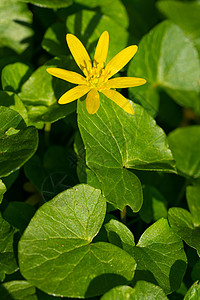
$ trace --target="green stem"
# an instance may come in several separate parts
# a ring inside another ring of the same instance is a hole
[[[45,143],[46,147],[48,147],[50,142],[50,135],[51,127],[51,123],[45,123],[44,130],[44,135]]]
[[[126,224],[126,205],[123,210],[120,212],[121,220],[122,223]]]

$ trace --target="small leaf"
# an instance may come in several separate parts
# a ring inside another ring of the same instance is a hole
[[[24,299],[33,300],[37,300],[36,290],[34,286],[33,286],[29,283],[27,281],[21,280],[17,281],[16,279],[16,281],[12,281],[3,283],[0,287],[1,300],[26,300]]]
[[[199,154],[200,144],[200,126],[195,126],[191,126],[183,128],[179,128],[170,133],[168,137],[169,144],[176,162],[177,169],[180,174],[188,178],[200,178],[200,158]]]
[[[5,274],[11,274],[17,271],[18,267],[16,261],[13,250],[13,238],[15,231],[2,217],[0,213],[0,281],[3,281],[5,277]]]
[[[184,298],[184,300],[199,300],[200,296],[200,286],[198,281],[194,283],[189,289]]]
[[[19,243],[19,262],[22,275],[31,283],[40,289],[46,292],[57,296],[76,297],[89,297],[100,295],[115,286],[121,284],[125,284],[133,278],[135,266],[135,261],[129,254],[114,245],[102,242],[91,243],[92,239],[96,236],[102,225],[106,211],[106,202],[102,195],[100,190],[97,190],[87,185],[78,185],[59,194],[53,199],[45,204],[38,210],[25,231]]]
[[[131,231],[122,223],[116,220],[112,219],[109,222],[104,225],[107,232],[109,242],[121,248],[130,254],[132,253],[131,250],[135,245],[134,238],[134,237]]]
[[[2,181],[1,179],[0,182],[0,205],[3,199],[3,196],[6,191],[6,187]]]
[[[143,196],[144,198],[143,205],[139,213],[142,220],[147,223],[151,223],[152,221],[156,221],[161,218],[167,218],[167,203],[165,199],[162,195],[157,189],[152,186],[144,186],[143,189]]]
[[[33,155],[37,148],[38,142],[38,135],[37,130],[33,127],[26,127],[25,123],[21,116],[15,111],[4,106],[0,106],[0,113],[1,117],[0,122],[0,154],[1,152],[0,159],[0,176],[7,176],[15,170],[21,166]]]
[[[178,289],[180,285],[184,275],[186,268],[187,259],[184,251],[183,246],[181,239],[177,236],[169,226],[167,220],[163,219],[160,219],[152,225],[144,232],[139,241],[136,247],[133,247],[132,251],[132,255],[136,261],[137,265],[134,281],[135,282],[139,280],[145,280],[153,283],[159,285],[163,289],[166,294],[170,293]]]
[[[28,122],[28,116],[27,111],[23,103],[20,98],[19,98],[17,94],[11,93],[13,92],[0,91],[0,106],[3,106],[8,107],[18,112],[22,117],[27,124]]]
[[[132,288],[128,286],[122,286],[116,287],[111,290],[105,294],[101,298],[101,300],[126,300],[124,299],[133,300],[142,300],[146,299],[151,300],[166,300],[168,299],[165,294],[163,290],[160,287],[148,282],[142,281],[138,281],[134,287],[135,288]]]
[[[170,208],[168,213],[168,217],[170,225],[175,232],[179,236],[190,246],[196,249],[198,253],[199,257],[200,255],[200,217],[199,213],[200,207],[199,190],[199,186],[191,186],[187,187],[187,193],[186,193],[189,209],[191,210],[191,214],[186,210],[182,208]]]
[[[71,113],[75,110],[76,106],[76,101],[66,105],[59,105],[57,102],[60,96],[72,86],[68,82],[55,78],[46,72],[47,67],[53,67],[57,66],[62,65],[63,61],[58,59],[50,60],[46,65],[39,67],[23,85],[19,96],[28,110],[29,124],[32,124],[36,126],[43,124],[44,122],[51,123],[63,118]],[[67,59],[68,64],[71,62]]]
[[[22,85],[28,78],[31,74],[32,72],[32,68],[25,64],[20,62],[17,62],[13,64],[6,65],[2,71],[1,78],[2,82],[2,86],[5,91],[9,91],[17,93],[19,93]]]

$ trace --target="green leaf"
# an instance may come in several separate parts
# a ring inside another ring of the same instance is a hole
[[[46,64],[38,68],[24,84],[22,87],[21,93],[19,95],[26,107],[28,111],[29,123],[37,126],[42,123],[47,122],[51,123],[63,118],[68,115],[75,110],[76,106],[75,102],[65,105],[60,105],[56,102],[62,94],[68,90],[71,86],[68,82],[55,78],[46,72],[47,67],[57,67],[64,62],[57,59],[55,59],[50,61]],[[69,58],[68,63],[70,64]]]
[[[15,94],[11,92],[1,91],[0,92],[0,106],[5,106],[10,108],[13,110],[14,110],[20,114],[26,123],[28,122],[28,116],[27,111],[23,103],[19,97]]]
[[[200,185],[195,185],[197,186],[188,186],[186,189],[186,195],[188,206],[192,216],[193,222],[195,226],[199,226],[200,228],[200,197],[199,199],[200,191]]]
[[[168,299],[165,294],[163,290],[160,287],[148,282],[142,281],[138,281],[134,287],[135,288],[132,288],[128,286],[122,286],[116,287],[111,290],[105,294],[101,297],[101,300],[123,300],[127,299],[132,300],[142,300],[146,299],[151,300],[166,300]]]
[[[27,226],[34,214],[36,210],[35,207],[23,202],[11,201],[13,202],[9,202],[3,213],[3,216],[6,221],[10,223],[9,224],[16,228],[20,230],[21,234]]]
[[[19,0],[23,2],[29,3],[43,7],[50,8],[59,8],[66,7],[70,6],[73,2],[73,0]]]
[[[22,53],[29,45],[28,41],[33,34],[33,30],[31,29],[32,17],[31,13],[28,9],[27,5],[17,0],[1,0],[0,5],[0,18],[1,22],[0,31],[0,47],[7,47],[12,49],[18,53]]]
[[[195,227],[193,222],[192,215],[186,210],[182,208],[170,208],[168,213],[168,217],[170,225],[175,232],[179,236],[190,246],[196,249],[199,255],[200,255],[200,227]]]
[[[170,133],[168,137],[169,144],[173,154],[176,164],[178,171],[182,176],[195,179],[200,177],[200,158],[199,154],[200,144],[200,126],[190,126],[185,128],[179,128]]]
[[[90,115],[87,111],[85,105],[85,101],[78,102],[78,124],[80,131],[86,150],[86,159],[87,165],[96,175],[102,186],[103,192],[107,200],[117,208],[123,209],[125,205],[129,205],[133,211],[137,211],[141,208],[142,202],[141,186],[137,177],[127,169],[156,170],[174,172],[174,162],[171,152],[168,147],[165,134],[161,128],[157,126],[155,122],[145,111],[140,105],[133,105],[135,112],[134,116],[127,113],[107,98],[101,95],[101,104],[100,108],[96,114]]]
[[[95,9],[99,11],[99,7],[101,12],[101,13],[106,15],[113,19],[116,23],[120,24],[122,27],[127,28],[129,24],[128,15],[126,10],[126,6],[121,1],[117,0],[100,0],[102,1],[96,0],[87,0],[87,2],[84,0],[75,0],[76,3],[89,7],[91,9]]]
[[[0,285],[0,288],[1,300],[26,300],[24,299],[33,300],[37,300],[36,291],[35,287],[33,286],[29,283],[26,281],[22,280],[16,281],[18,280],[14,281],[6,282]]]
[[[136,247],[133,247],[132,252],[133,257],[136,261],[137,265],[134,281],[135,282],[139,280],[145,280],[153,283],[159,285],[163,289],[166,294],[168,294],[178,289],[180,285],[184,275],[186,268],[187,259],[184,251],[183,246],[181,239],[177,236],[169,226],[167,220],[163,219],[160,219],[152,225],[144,232],[139,241]]]
[[[103,242],[91,243],[92,239],[96,236],[102,225],[106,211],[106,202],[102,195],[100,190],[97,190],[87,185],[79,185],[63,192],[47,203],[46,203],[38,210],[25,231],[19,243],[19,262],[22,275],[31,283],[40,289],[50,294],[71,297],[89,297],[100,295],[115,286],[121,284],[125,284],[133,278],[135,266],[135,261],[128,253],[113,245]]]
[[[199,16],[200,14],[200,2],[196,1],[189,1],[185,2],[179,1],[163,1],[161,2],[157,2],[157,6],[158,8],[164,15],[175,23],[182,28],[186,35],[193,41],[199,52],[200,54],[200,20]]]
[[[132,253],[131,250],[135,245],[134,238],[133,234],[132,233],[128,228],[127,226],[117,220],[111,219],[109,222],[104,225],[107,232],[109,242],[121,248],[130,254]]]
[[[200,297],[200,286],[198,281],[194,283],[189,289],[184,298],[184,300],[198,300]]]
[[[14,254],[13,249],[13,238],[15,231],[10,225],[10,224],[5,221],[0,214],[0,281],[3,281],[5,277],[5,274],[11,274],[15,272],[18,268]]]
[[[6,65],[2,71],[1,78],[2,82],[2,86],[4,90],[13,92],[18,93],[19,93],[22,85],[28,78],[31,74],[32,72],[32,68],[25,64],[20,62],[17,62],[13,64]]]
[[[37,130],[33,127],[26,127],[25,123],[21,116],[15,111],[4,106],[0,106],[0,113],[1,117],[0,122],[0,154],[1,152],[0,159],[0,176],[6,176],[8,175],[21,166],[33,155],[37,148],[38,144],[38,135]]]
[[[1,179],[0,182],[0,205],[3,199],[3,196],[6,191],[6,187],[2,181]]]
[[[66,43],[66,33],[71,33],[76,35],[81,41],[87,50],[92,58],[96,47],[99,38],[103,31],[108,30],[110,37],[110,41],[107,60],[108,62],[115,55],[120,51],[127,46],[128,37],[128,33],[123,27],[119,25],[110,17],[106,15],[97,12],[86,10],[82,10],[70,16],[69,15],[66,21],[66,28],[63,24],[57,23],[48,28],[43,40],[42,45],[45,50],[56,56],[65,55],[70,53],[68,47]],[[72,65],[75,66],[75,60]],[[81,73],[80,69],[78,72]],[[69,66],[66,68],[69,69]]]
[[[200,87],[199,83],[200,71],[200,65],[197,51],[190,40],[185,36],[183,31],[180,28],[169,21],[164,21],[152,29],[147,35],[143,37],[139,45],[139,49],[137,54],[131,62],[129,66],[128,75],[145,78],[148,83],[141,87],[131,88],[130,93],[131,97],[135,97],[152,115],[156,115],[158,111],[159,99],[159,90],[162,89],[170,95],[173,99],[175,101],[182,106],[190,108],[199,114],[200,110],[200,102],[199,97]]]
[[[143,196],[144,198],[143,205],[139,213],[142,220],[146,223],[151,223],[152,221],[156,221],[161,218],[167,218],[167,202],[163,196],[157,189],[152,186],[144,186],[143,189]]]
[[[200,280],[200,258],[195,264],[192,269],[191,276],[191,277],[193,281]]]

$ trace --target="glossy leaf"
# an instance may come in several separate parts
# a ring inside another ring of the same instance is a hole
[[[38,299],[36,293],[36,288],[26,281],[22,280],[11,281],[7,282],[6,282],[0,285],[0,288],[1,300],[26,300],[24,299],[32,300],[36,300]]]
[[[86,150],[86,159],[87,165],[97,176],[102,185],[103,192],[107,200],[113,204],[116,208],[123,209],[124,205],[129,205],[133,211],[138,211],[141,207],[142,202],[141,187],[138,178],[131,172],[127,169],[156,170],[174,172],[174,163],[173,158],[166,141],[166,137],[162,129],[157,126],[155,122],[144,110],[140,105],[133,105],[135,112],[134,116],[127,113],[110,100],[100,95],[101,104],[100,108],[95,115],[89,115],[85,107],[85,101],[79,102],[78,107],[78,123],[80,131]]]
[[[180,285],[184,275],[186,268],[187,259],[184,251],[183,246],[181,239],[177,236],[169,226],[167,220],[163,219],[160,219],[148,228],[147,229],[140,238],[140,239],[136,247],[133,247],[132,254],[135,259],[137,264],[136,273],[134,278],[134,282],[141,280],[145,280],[154,283],[158,285],[163,289],[166,294],[170,293],[178,289]]]
[[[10,226],[9,223],[4,220],[1,214],[0,215],[0,281],[3,281],[5,277],[5,274],[11,274],[15,272],[18,268],[14,254],[13,249],[13,238],[15,231],[15,229]]]
[[[179,128],[170,133],[168,137],[169,144],[173,154],[176,164],[178,171],[182,176],[189,178],[200,178],[200,158],[199,154],[200,144],[200,126],[191,126],[184,128]]]
[[[180,28],[169,21],[165,21],[153,28],[147,35],[143,37],[139,45],[139,49],[137,54],[130,64],[129,67],[128,75],[145,78],[147,80],[147,84],[142,87],[132,88],[130,90],[131,98],[135,98],[153,115],[157,114],[159,106],[159,89],[162,89],[170,95],[173,99],[175,101],[182,106],[190,108],[199,114],[200,110],[200,100],[199,96],[200,88],[199,84],[200,70],[200,64],[197,51],[190,40],[186,37],[184,33]]]
[[[165,294],[163,290],[160,287],[148,282],[142,281],[138,281],[134,287],[135,288],[133,288],[129,286],[122,286],[114,288],[105,294],[104,295],[101,299],[102,300],[122,300],[126,299],[133,300],[141,300],[145,299],[152,300],[166,300],[168,299]]]
[[[99,190],[97,190],[87,185],[79,185],[60,194],[40,208],[32,219],[29,225],[25,231],[19,243],[19,262],[22,275],[31,283],[40,289],[50,294],[71,297],[89,297],[100,295],[116,285],[125,284],[133,278],[135,266],[135,261],[128,253],[113,245],[103,242],[91,243],[92,239],[96,236],[102,225],[105,216],[106,208],[106,203]]]
[[[37,148],[38,144],[38,137],[37,130],[33,127],[26,127],[25,123],[21,116],[15,111],[4,106],[0,106],[0,113],[1,117],[0,122],[0,154],[1,152],[0,159],[0,176],[6,176],[8,175],[21,166],[33,155]]]

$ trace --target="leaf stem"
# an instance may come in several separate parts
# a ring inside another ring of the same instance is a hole
[[[126,224],[126,205],[120,213],[121,221],[121,222],[125,224]]]
[[[47,148],[49,146],[50,138],[51,124],[52,123],[45,123],[44,130],[44,134],[45,144]]]

